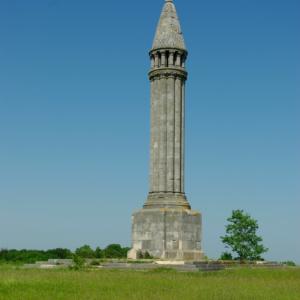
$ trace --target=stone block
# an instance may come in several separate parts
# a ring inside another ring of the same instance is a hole
[[[198,212],[183,208],[155,208],[151,209],[143,209],[133,214],[132,219],[132,248],[128,253],[128,258],[136,259],[138,251],[147,252],[155,258],[171,260],[188,260],[199,261],[203,259],[203,253],[201,247],[201,214]]]

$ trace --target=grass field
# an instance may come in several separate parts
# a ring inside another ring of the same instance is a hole
[[[274,269],[237,269],[205,273],[183,273],[167,270],[135,271],[113,270],[85,270],[81,271],[63,270],[12,269],[0,267],[0,300],[7,300],[51,300],[64,299],[68,300],[119,299],[141,300],[145,299],[164,300],[220,299],[251,299],[255,300],[264,299],[277,299],[300,300],[300,268]]]

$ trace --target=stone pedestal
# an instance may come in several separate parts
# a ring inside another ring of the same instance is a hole
[[[169,260],[184,260],[199,261],[203,259],[203,253],[201,249],[201,214],[198,212],[183,208],[157,208],[149,209],[145,208],[133,214],[132,219],[132,248],[128,253],[128,258],[137,259],[138,253],[140,252],[145,253],[147,252],[155,258]]]

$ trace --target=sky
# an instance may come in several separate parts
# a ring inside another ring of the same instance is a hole
[[[150,105],[150,87],[147,75],[150,64],[148,55],[164,0],[143,1],[55,0],[0,0],[0,248],[32,248],[43,249],[61,247],[75,248],[85,244],[104,247],[112,242],[130,246],[131,214],[143,206],[148,192]],[[203,249],[208,257],[217,259],[224,250],[220,238],[225,232],[226,220],[234,209],[243,209],[258,221],[260,234],[269,251],[264,258],[277,261],[292,260],[300,263],[300,56],[300,2],[296,0],[188,0],[176,0],[176,5],[189,53],[187,67],[189,74],[186,91],[186,194],[193,209],[200,210],[203,215]]]

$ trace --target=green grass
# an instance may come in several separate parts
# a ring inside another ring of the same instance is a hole
[[[186,300],[235,299],[239,300],[248,299],[258,300],[263,299],[277,299],[300,300],[300,268],[272,269],[234,269],[217,272],[201,273],[182,273],[170,270],[135,271],[119,270],[90,270],[74,271],[65,269],[55,270],[19,269],[8,267],[0,267],[0,300],[57,300],[61,299],[72,300],[93,300],[120,299],[141,300],[146,299],[161,300]]]

